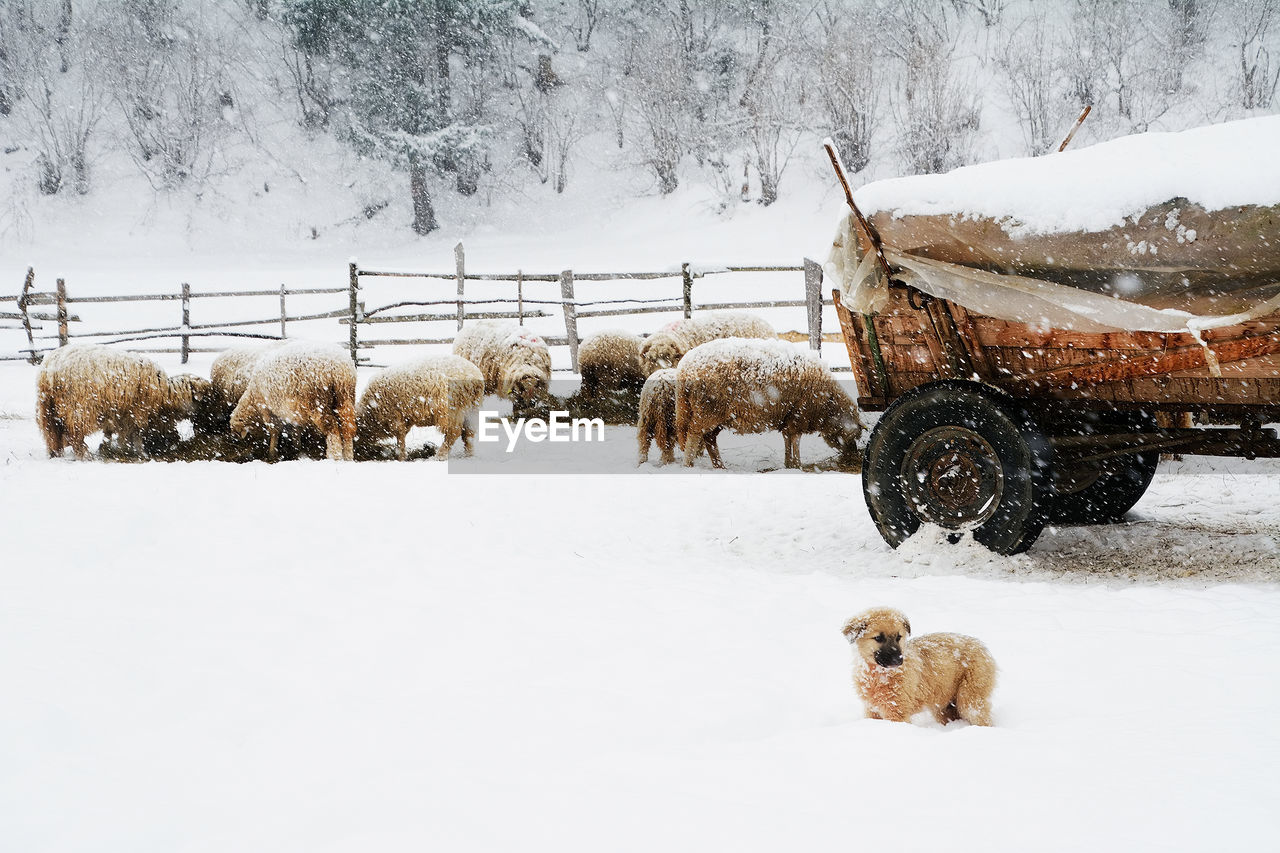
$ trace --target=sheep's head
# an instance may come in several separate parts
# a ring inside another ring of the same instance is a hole
[[[209,435],[218,432],[225,423],[229,413],[221,393],[209,380],[188,373],[171,378],[170,383],[175,395],[182,404],[182,412],[191,418],[194,430],[200,434]]]
[[[858,415],[856,407],[849,401],[849,407],[842,407],[838,414],[832,417],[821,432],[823,438],[829,446],[838,451],[840,464],[850,466],[858,462],[860,458],[858,442],[865,428]]]
[[[392,432],[386,418],[382,416],[383,412],[377,393],[365,395],[360,401],[356,414],[357,442],[375,442],[391,436]]]
[[[549,389],[549,377],[540,369],[532,365],[519,365],[505,375],[503,391],[504,395],[519,403],[527,404],[547,397]]]
[[[640,348],[640,360],[644,372],[647,377],[659,369],[676,367],[684,354],[684,350],[672,335],[664,331],[658,331],[643,342]]]

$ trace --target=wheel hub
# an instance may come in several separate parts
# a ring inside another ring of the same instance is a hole
[[[952,529],[977,526],[989,519],[999,507],[1004,488],[1003,468],[995,450],[981,435],[964,427],[949,425],[931,429],[919,436],[909,447],[903,461],[901,476],[904,490],[913,508],[922,520]]]

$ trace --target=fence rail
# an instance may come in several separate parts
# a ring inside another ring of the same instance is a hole
[[[73,305],[166,302],[181,303],[181,320],[178,324],[103,331],[76,330],[74,337],[106,344],[175,340],[176,346],[145,350],[160,353],[180,353],[184,364],[192,353],[217,352],[218,348],[192,346],[202,338],[285,339],[290,323],[332,319],[347,327],[347,346],[354,364],[369,362],[359,351],[382,346],[451,344],[454,337],[392,336],[361,339],[361,327],[375,325],[389,330],[394,324],[454,321],[458,330],[470,319],[544,319],[560,314],[564,325],[564,335],[542,336],[550,346],[568,346],[573,371],[578,371],[579,319],[679,312],[687,319],[696,311],[720,309],[759,309],[805,307],[810,347],[818,351],[822,341],[822,268],[809,258],[797,266],[762,265],[701,267],[687,262],[672,270],[639,272],[562,272],[467,273],[462,243],[456,246],[453,272],[361,269],[355,261],[349,262],[347,287],[281,287],[273,289],[194,291],[184,282],[177,292],[86,296],[69,296],[65,279],[57,279],[55,290],[35,291],[35,269],[29,267],[20,296],[3,299],[17,303],[17,312],[0,311],[0,320],[20,321],[20,325],[0,325],[0,330],[25,331],[28,344],[14,355],[0,354],[0,360],[27,360],[34,364],[52,348],[43,342],[64,346],[72,339],[72,325],[83,321],[67,307]],[[803,273],[805,298],[706,302],[694,302],[694,282],[710,277],[739,273]],[[362,282],[368,279],[395,279],[455,282],[457,292],[435,298],[400,300],[366,310]],[[271,317],[192,323],[192,304],[201,300],[278,296],[279,311]],[[577,282],[623,282],[680,280],[680,295],[578,299],[575,292]],[[290,296],[337,295],[347,293],[345,308],[291,315],[286,302]],[[517,285],[513,296],[467,298],[467,282],[510,282]],[[560,298],[527,298],[524,292],[525,283],[559,284]],[[279,325],[278,333],[243,331],[246,327]],[[408,308],[447,309],[434,312],[394,313]],[[46,333],[38,321],[57,324],[57,334]],[[43,313],[31,310],[33,306],[54,306],[55,311]]]

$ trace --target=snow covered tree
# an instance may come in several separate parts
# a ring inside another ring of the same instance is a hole
[[[459,104],[454,89],[456,60],[460,70],[489,62],[488,50],[500,34],[515,30],[535,39],[543,37],[539,29],[522,16],[522,0],[288,0],[282,13],[300,50],[340,65],[345,75],[346,134],[359,150],[407,169],[414,212],[413,230],[424,235],[438,228],[429,183],[431,173],[456,175],[460,190],[474,192],[478,165],[482,162],[493,131],[475,102]]]

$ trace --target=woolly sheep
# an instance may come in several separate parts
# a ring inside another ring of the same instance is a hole
[[[356,414],[359,440],[363,442],[395,437],[398,443],[398,458],[403,462],[407,457],[405,439],[409,430],[416,426],[437,426],[445,437],[436,454],[437,459],[447,459],[453,443],[461,436],[467,457],[472,454],[472,430],[466,419],[468,414],[480,405],[484,392],[484,376],[476,366],[459,356],[443,355],[423,358],[383,370],[370,381],[360,398]]]
[[[675,369],[660,369],[651,374],[645,382],[641,392],[637,436],[639,449],[638,464],[643,464],[648,461],[650,441],[654,440],[661,452],[660,463],[664,465],[674,461],[674,449],[676,445],[675,415],[677,386]]]
[[[264,353],[255,364],[248,386],[232,413],[230,427],[234,433],[245,437],[256,424],[264,426],[269,434],[268,459],[275,461],[280,428],[285,424],[314,428],[326,437],[326,458],[352,460],[354,456],[356,371],[346,353],[336,346],[296,340]]]
[[[579,369],[582,379],[581,392],[587,396],[593,396],[603,391],[638,391],[645,382],[645,374],[640,362],[641,339],[632,333],[620,330],[607,330],[595,334],[586,339],[579,349]]]
[[[50,457],[59,457],[64,447],[70,446],[78,460],[89,457],[85,440],[91,433],[102,430],[106,442],[116,435],[120,443],[140,452],[146,438],[174,434],[177,421],[192,417],[202,400],[212,396],[209,381],[190,375],[169,376],[147,357],[94,344],[75,344],[48,353],[37,376],[37,418]]]
[[[489,320],[476,322],[466,326],[457,334],[453,349],[453,353],[475,364],[484,376],[486,394],[494,394],[511,399],[517,408],[547,397],[550,385],[551,359],[546,343],[538,336],[514,324]]]
[[[210,378],[214,391],[213,397],[215,405],[211,427],[219,431],[227,428],[233,410],[247,388],[255,365],[260,358],[268,352],[283,345],[285,341],[273,341],[264,343],[254,343],[230,348],[220,353],[214,360],[210,369]]]
[[[719,431],[726,427],[742,434],[779,430],[784,434],[784,465],[789,468],[799,467],[799,439],[802,434],[818,432],[846,463],[856,457],[856,443],[863,429],[858,409],[821,361],[785,342],[728,338],[705,343],[688,352],[677,371],[676,433],[684,453],[684,464],[691,467],[705,444],[715,467],[723,467],[716,440]]]
[[[765,321],[750,314],[738,312],[708,313],[696,318],[679,320],[669,324],[645,340],[640,349],[641,363],[646,376],[658,369],[676,367],[687,352],[697,346],[712,340],[732,337],[769,339],[776,338],[776,331]]]

